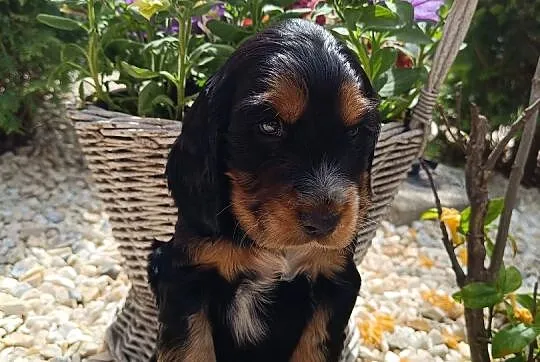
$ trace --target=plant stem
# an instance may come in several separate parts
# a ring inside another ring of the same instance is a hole
[[[471,362],[490,362],[490,359],[488,349],[488,340],[484,322],[484,313],[483,309],[475,309],[465,308],[465,315],[467,335],[467,341],[469,345],[471,354]]]
[[[512,168],[504,200],[503,210],[500,219],[494,250],[489,269],[492,278],[494,279],[500,269],[503,259],[508,237],[509,228],[513,210],[517,202],[517,195],[523,174],[529,151],[531,147],[534,136],[538,113],[538,109],[530,115],[523,129],[523,133],[515,159]],[[540,59],[539,57],[534,77],[533,75],[530,97],[530,104],[534,104],[540,97]]]
[[[179,42],[178,57],[177,86],[177,107],[176,111],[178,120],[182,121],[186,101],[185,98],[185,92],[188,58],[188,46],[191,29],[191,8],[185,7],[179,11],[179,29],[178,38]]]
[[[534,285],[533,296],[532,314],[533,322],[536,318],[537,312],[537,304],[538,288],[539,284],[537,280]],[[534,362],[535,358],[534,354],[534,350],[538,347],[536,339],[529,345],[529,347],[528,362]],[[540,355],[540,350],[539,353]]]
[[[104,101],[110,108],[115,108],[114,104],[107,93],[103,91],[101,82],[99,78],[98,53],[98,32],[97,23],[95,15],[95,0],[88,0],[87,6],[89,26],[89,38],[87,56],[89,71],[94,83],[94,86],[98,100]]]
[[[443,244],[451,261],[452,268],[454,272],[456,277],[456,282],[461,289],[464,285],[466,276],[458,261],[456,256],[455,251],[451,242],[445,225],[443,221],[441,221],[442,215],[442,207],[440,199],[437,192],[431,172],[425,163],[423,159],[419,159],[419,163],[422,168],[426,173],[428,177],[431,188],[435,199],[436,207],[438,212],[439,224],[443,237]]]

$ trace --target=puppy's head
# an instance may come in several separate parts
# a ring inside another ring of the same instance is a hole
[[[257,244],[269,248],[283,249],[308,244],[329,248],[343,248],[349,244],[369,205],[369,175],[379,128],[379,118],[376,108],[375,93],[354,55],[321,27],[304,20],[290,20],[269,28],[243,44],[216,75],[212,77],[186,117],[181,135],[173,147],[167,167],[168,183],[179,209],[183,224],[201,235],[210,236],[218,235],[247,237]]]

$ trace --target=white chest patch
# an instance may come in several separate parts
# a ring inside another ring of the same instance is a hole
[[[248,281],[242,282],[236,291],[234,299],[227,313],[227,319],[232,331],[233,338],[239,346],[250,344],[256,344],[262,341],[265,337],[268,331],[268,327],[265,321],[265,309],[272,301],[272,290],[276,281],[275,279],[262,279],[264,280]]]

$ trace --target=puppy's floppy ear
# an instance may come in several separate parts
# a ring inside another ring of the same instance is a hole
[[[195,101],[191,109],[186,113],[183,123],[181,133],[173,145],[169,155],[166,167],[166,174],[168,186],[185,226],[202,236],[214,236],[219,234],[218,212],[222,204],[222,191],[224,179],[222,165],[218,158],[218,152],[221,129],[220,120],[229,116],[224,113],[220,115],[220,119],[215,118],[220,110],[216,109],[218,102],[213,100],[217,88],[216,84],[221,75],[217,74],[208,81],[206,86]]]

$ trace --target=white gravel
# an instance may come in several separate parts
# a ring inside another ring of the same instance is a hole
[[[88,174],[75,168],[66,167],[55,170],[48,160],[7,153],[0,157],[0,361],[82,361],[95,359],[108,360],[103,343],[105,331],[126,296],[129,287],[127,278],[121,267],[121,259],[112,237],[109,223],[100,203],[87,186]],[[391,362],[468,361],[468,347],[465,342],[463,308],[452,300],[450,295],[456,290],[454,276],[441,243],[438,227],[430,222],[414,222],[412,226],[396,226],[383,222],[361,267],[363,281],[358,324],[362,338],[361,360]],[[519,252],[514,263],[526,272],[526,286],[530,287],[539,271],[540,249],[534,242],[540,240],[540,198],[535,190],[526,195],[515,215],[514,234],[518,240]]]
[[[124,299],[129,287],[127,279],[121,268],[121,259],[112,237],[110,226],[100,204],[89,189],[87,183],[88,174],[75,168],[65,168],[55,171],[51,162],[22,155],[4,154],[0,160],[0,361],[84,361],[103,352],[104,333]]]

